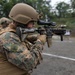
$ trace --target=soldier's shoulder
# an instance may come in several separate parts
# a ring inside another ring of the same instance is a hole
[[[10,32],[6,32],[1,35],[0,36],[1,38],[8,39],[8,40],[11,39],[16,39],[18,42],[19,40],[18,34],[17,36],[16,33]]]

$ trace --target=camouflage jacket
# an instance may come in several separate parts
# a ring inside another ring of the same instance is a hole
[[[32,71],[35,67],[36,69],[36,67],[40,62],[42,59],[41,53],[43,49],[43,46],[41,42],[37,41],[35,43],[31,48],[32,49],[28,50],[25,44],[26,43],[21,42],[18,36],[19,35],[15,35],[17,34],[13,31],[15,30],[13,30],[9,28],[7,29],[1,33],[0,34],[0,49],[1,47],[0,52],[5,53],[6,56],[8,61],[13,64],[24,70],[30,72],[28,71]]]

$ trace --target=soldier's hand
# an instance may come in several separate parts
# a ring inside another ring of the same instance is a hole
[[[46,35],[39,35],[38,38],[44,45],[46,41]]]
[[[33,44],[37,39],[37,38],[39,34],[31,33],[26,36],[26,40],[27,40],[31,43]]]
[[[38,31],[40,34],[41,35],[46,34],[46,32],[45,28],[41,27],[40,28],[39,26]]]

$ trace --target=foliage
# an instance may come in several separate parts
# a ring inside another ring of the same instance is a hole
[[[7,17],[8,17],[8,15],[11,9],[16,3],[20,3],[21,2],[26,3],[30,5],[35,8],[38,12],[42,12],[45,18],[46,13],[47,14],[49,15],[51,13],[49,13],[51,6],[50,5],[50,1],[40,0],[0,0],[0,9],[1,13],[0,11],[0,17],[4,16]]]
[[[69,0],[71,1],[71,5],[72,9],[75,9],[75,0]]]
[[[57,4],[56,9],[58,10],[59,16],[60,17],[67,17],[66,13],[67,15],[67,12],[68,8],[69,10],[69,4],[66,4],[65,2],[61,2]]]
[[[71,9],[73,10],[72,17],[75,17],[75,0],[70,0],[71,2]]]

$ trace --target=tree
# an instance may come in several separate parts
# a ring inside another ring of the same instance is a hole
[[[49,13],[51,6],[50,5],[50,1],[42,0],[0,0],[0,17],[4,17],[2,16],[8,17],[10,11],[13,6],[17,3],[18,3],[22,2],[30,5],[35,8],[38,12],[43,12],[44,16],[44,19],[46,15],[47,16],[51,13]]]
[[[72,9],[75,9],[75,0],[69,0],[71,1],[71,5]]]
[[[49,18],[48,16],[50,15],[50,10],[51,8],[50,1],[42,0],[41,1],[39,0],[37,2],[37,8],[35,8],[39,11],[37,12],[42,12],[45,19],[46,18],[48,17]]]
[[[72,17],[75,17],[75,0],[70,0],[71,2],[71,7],[73,11],[72,13]]]
[[[57,4],[56,8],[58,11],[59,17],[67,17],[66,15],[67,13],[68,8],[69,10],[69,4],[68,4],[64,2],[61,2]]]
[[[8,0],[10,1],[6,0],[0,0],[0,9],[1,13],[0,11],[0,17],[4,17],[2,16],[8,17],[8,15],[10,11],[13,6],[13,5],[17,3],[17,0]]]

